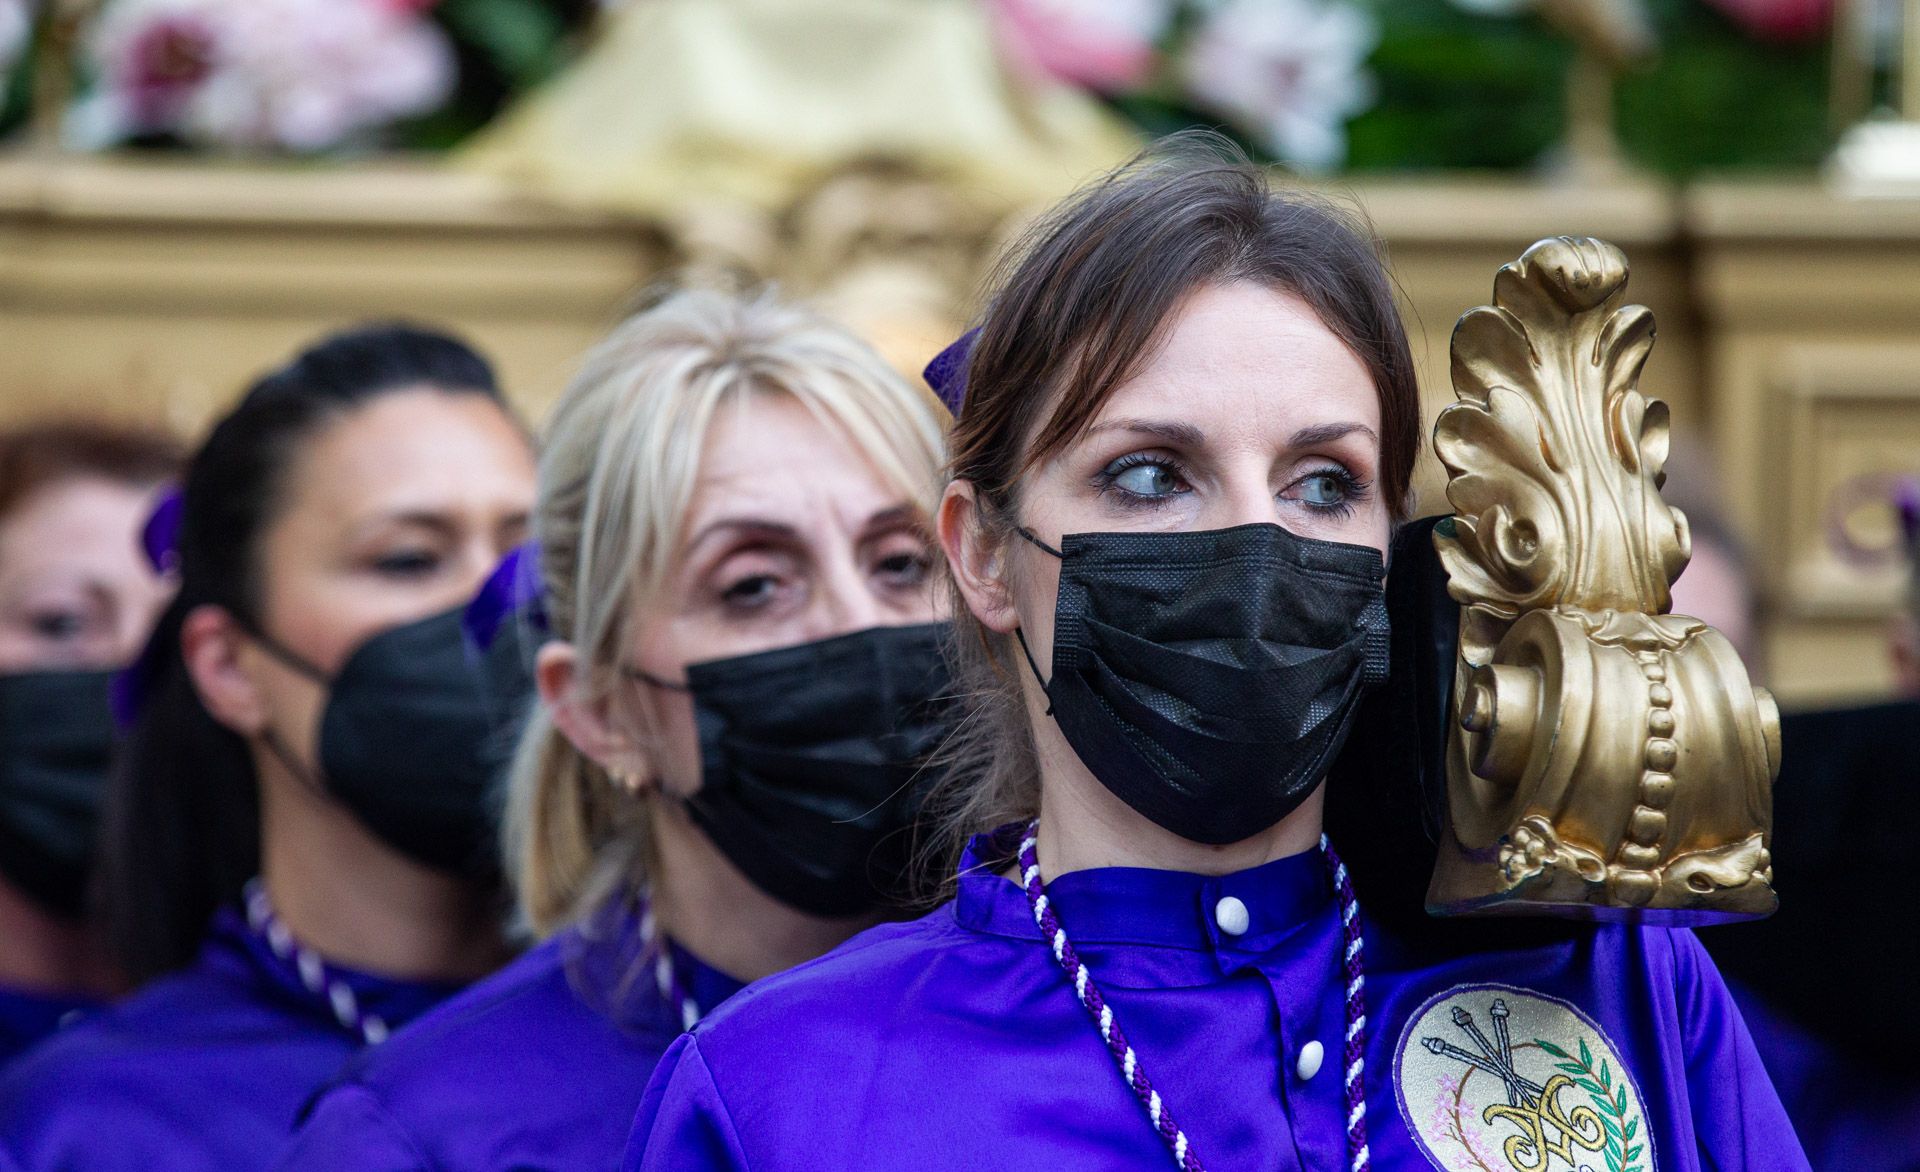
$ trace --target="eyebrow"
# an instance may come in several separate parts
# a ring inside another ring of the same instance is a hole
[[[688,542],[686,548],[691,551],[721,532],[736,531],[786,540],[798,540],[799,532],[793,525],[761,517],[737,516],[719,518],[704,525]],[[904,524],[920,524],[920,512],[912,503],[903,502],[877,511],[862,525],[862,537],[869,536],[878,531]]]
[[[446,514],[428,509],[407,509],[394,512],[382,513],[368,519],[353,529],[353,539],[359,539],[382,526],[406,526],[427,528],[443,534],[451,533],[458,527]]]
[[[748,517],[725,517],[714,520],[701,527],[688,541],[686,547],[690,551],[696,549],[717,534],[731,530],[789,539],[797,536],[797,531],[793,526],[763,518]]]
[[[1357,422],[1337,422],[1310,426],[1296,431],[1290,438],[1290,446],[1295,448],[1312,446],[1332,442],[1353,434],[1363,434],[1377,441],[1377,436],[1373,429]]]
[[[1112,431],[1125,431],[1157,437],[1173,445],[1191,448],[1203,447],[1205,443],[1205,433],[1199,428],[1183,421],[1130,418],[1120,418],[1098,424],[1088,429],[1087,434],[1092,435]]]
[[[903,502],[874,513],[862,527],[862,536],[869,536],[879,531],[892,529],[907,525],[919,526],[924,524],[920,510],[911,503]]]

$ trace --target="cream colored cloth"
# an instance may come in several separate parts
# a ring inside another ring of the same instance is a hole
[[[780,209],[841,166],[876,158],[899,160],[958,186],[986,205],[1011,208],[1054,199],[1138,149],[1134,132],[1092,97],[1063,87],[1043,87],[1009,76],[997,59],[987,17],[978,0],[630,0],[610,13],[594,44],[564,74],[508,112],[456,158],[459,165],[483,169],[561,203],[677,218],[706,200]]]

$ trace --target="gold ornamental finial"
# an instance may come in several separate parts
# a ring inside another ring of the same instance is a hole
[[[1448,821],[1427,903],[1438,913],[1509,912],[1695,922],[1765,915],[1775,907],[1770,857],[1771,785],[1779,763],[1778,711],[1720,632],[1695,619],[1667,614],[1671,584],[1688,562],[1690,537],[1685,516],[1660,497],[1670,432],[1667,407],[1636,389],[1655,336],[1651,312],[1621,302],[1629,271],[1622,252],[1601,240],[1563,237],[1538,242],[1496,276],[1494,302],[1463,315],[1453,335],[1451,368],[1458,401],[1441,413],[1434,434],[1455,515],[1436,530],[1435,542],[1462,611],[1448,759]]]

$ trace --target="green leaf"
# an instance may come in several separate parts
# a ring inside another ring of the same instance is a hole
[[[1622,1135],[1619,1125],[1609,1116],[1602,1114],[1599,1118],[1607,1134],[1616,1142],[1620,1140]]]
[[[1624,1138],[1628,1140],[1632,1139],[1638,1130],[1639,1122],[1636,1118],[1627,1122],[1624,1133]]]
[[[1562,1059],[1570,1059],[1570,1055],[1565,1051],[1552,1043],[1542,1039],[1534,1039],[1535,1044],[1551,1056]]]
[[[1555,1063],[1556,1069],[1571,1075],[1578,1076],[1584,1076],[1589,1073],[1585,1068],[1576,1063]]]
[[[1624,1082],[1617,1089],[1616,1096],[1617,1108],[1615,1113],[1624,1118],[1627,1109],[1626,1092],[1626,1086]]]
[[[1590,1080],[1582,1078],[1575,1080],[1575,1085],[1595,1096],[1598,1096],[1602,1094],[1601,1088],[1595,1083]]]
[[[1607,1061],[1603,1059],[1600,1068],[1600,1079],[1602,1086],[1610,1090],[1612,1086],[1611,1078],[1609,1068]]]
[[[1610,1149],[1605,1152],[1606,1162],[1611,1172],[1623,1172],[1622,1162],[1615,1152]]]
[[[1580,1062],[1591,1069],[1593,1062],[1591,1053],[1585,1039],[1581,1037],[1579,1044]]]

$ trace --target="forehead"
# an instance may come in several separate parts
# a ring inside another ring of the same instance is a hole
[[[86,475],[57,480],[31,493],[0,522],[0,576],[11,578],[21,573],[41,573],[69,568],[82,573],[106,565],[119,566],[143,561],[137,536],[149,508],[154,491]]]
[[[491,504],[495,484],[503,476],[526,481],[531,494],[532,456],[528,443],[498,404],[483,394],[447,392],[427,387],[383,394],[349,412],[316,434],[297,458],[295,501],[325,502],[329,508],[346,509],[418,496],[423,502]]]
[[[841,428],[824,420],[795,396],[782,392],[753,392],[735,396],[719,408],[706,434],[689,517],[692,530],[719,516],[750,512],[754,517],[780,521],[802,530],[828,520],[853,518],[862,521],[876,509],[896,505],[904,492],[889,481]]]
[[[1367,367],[1306,303],[1293,294],[1250,283],[1204,286],[1180,301],[1163,331],[1160,345],[1132,377],[1113,391],[1092,421],[1121,417],[1174,415],[1205,430],[1296,430],[1322,423],[1357,422],[1380,434],[1380,400]]]

